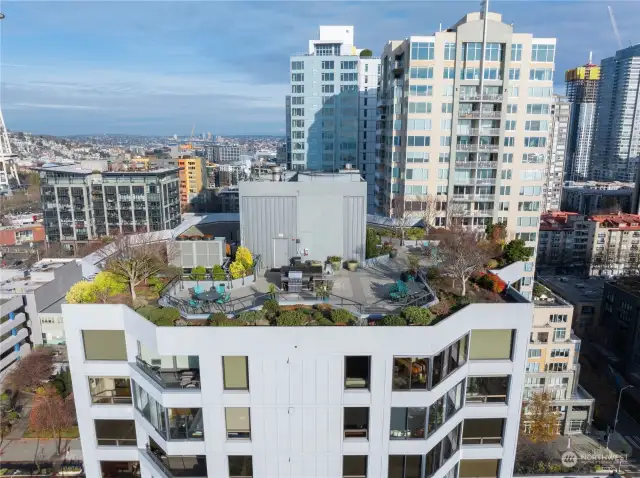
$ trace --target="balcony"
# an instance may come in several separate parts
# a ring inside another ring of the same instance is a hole
[[[200,389],[199,368],[183,368],[179,367],[167,368],[161,368],[160,366],[150,365],[138,356],[136,359],[136,366],[161,387],[164,389]]]
[[[498,161],[455,161],[455,166],[459,168],[497,168]]]
[[[496,377],[492,376],[490,377],[469,377],[466,390],[466,403],[506,403],[509,384],[509,376],[500,376]]]
[[[136,446],[137,442],[135,424],[135,420],[123,420],[101,419],[96,419],[94,422],[97,444],[99,446],[114,446],[118,447],[129,446]]]
[[[167,456],[161,448],[153,442],[146,447],[145,454],[167,477],[207,477],[206,456]]]
[[[460,93],[459,99],[462,101],[491,101],[500,102],[504,99],[502,94],[472,94]]]
[[[462,440],[462,444],[466,446],[479,445],[501,445],[504,428],[504,419],[500,418],[490,418],[488,419],[468,419],[464,420]]]
[[[496,178],[454,178],[454,184],[459,185],[492,185],[496,183]]]
[[[473,210],[469,212],[469,215],[474,216],[493,216],[494,212],[494,209],[484,209],[480,210]]]
[[[89,383],[91,398],[93,404],[108,405],[132,404],[132,399],[130,382],[130,378],[102,377],[89,377]]]
[[[369,411],[369,407],[344,407],[344,439],[359,438],[367,439],[368,433]]]
[[[459,118],[474,119],[478,119],[482,118],[489,119],[494,118],[499,119],[502,115],[502,111],[490,111],[484,112],[478,111],[474,111],[468,112],[470,111],[459,110],[458,115]]]
[[[499,136],[500,134],[500,128],[473,128],[469,131],[471,131],[471,135],[476,136]]]

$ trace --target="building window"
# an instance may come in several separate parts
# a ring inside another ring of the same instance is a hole
[[[493,376],[489,377],[469,377],[467,381],[466,398],[466,403],[506,403],[507,399],[510,376]]]
[[[409,94],[409,96],[432,96],[433,94],[433,86],[431,85],[410,85]]]
[[[573,420],[569,420],[569,432],[583,432],[586,421],[584,420],[577,420],[571,419]],[[575,410],[575,407],[572,408]]]
[[[302,61],[293,61],[291,64],[291,70],[303,70],[304,68],[304,62]]]
[[[344,407],[344,438],[362,438],[367,439],[368,435],[369,407]]]
[[[518,111],[518,105],[516,104],[508,104],[507,107],[507,114],[516,114]]]
[[[224,390],[249,390],[248,364],[248,360],[246,356],[222,356],[223,366]]]
[[[514,333],[512,329],[491,329],[483,330],[478,329],[472,330],[470,342],[470,351],[469,360],[510,360]]]
[[[123,330],[83,330],[82,332],[85,355],[86,360],[123,361],[127,361],[125,335]]]
[[[542,355],[542,350],[540,349],[528,349],[528,358],[540,358]]]
[[[137,443],[135,424],[135,420],[122,420],[98,419],[94,421],[97,444],[99,446],[131,446],[135,447]]]
[[[366,478],[367,474],[367,461],[368,457],[366,455],[362,456],[356,455],[344,455],[343,458],[343,467],[342,474],[343,478]]]
[[[522,57],[523,44],[512,44],[511,47],[511,61],[521,61]]]
[[[455,79],[455,68],[453,67],[444,67],[443,72],[443,79]]]
[[[252,457],[250,456],[230,455],[232,456],[228,456],[229,476],[231,478],[253,478]]]
[[[502,55],[503,45],[499,43],[487,43],[485,51],[485,61],[502,61]]]
[[[356,70],[357,68],[357,61],[341,61],[341,69],[344,70]]]
[[[568,315],[566,314],[551,314],[550,317],[549,321],[552,323],[567,323],[568,319]]]
[[[296,82],[300,82],[304,81],[304,73],[292,73],[291,80],[291,81]]]
[[[540,363],[538,362],[527,362],[526,367],[526,372],[534,373],[540,371]]]
[[[551,350],[551,355],[549,355],[553,358],[559,357],[563,357],[568,358],[570,353],[570,349],[569,348],[565,348],[559,349],[555,348]]]
[[[464,52],[464,56],[465,60],[470,61],[480,61],[482,58],[482,42],[468,42],[463,44]]]
[[[345,389],[367,389],[369,388],[371,356],[347,356],[345,359]]]
[[[428,357],[394,357],[393,382],[393,390],[410,390],[417,389],[426,390],[428,381],[429,361]]]
[[[226,407],[225,412],[226,430],[228,439],[251,439],[250,413],[250,409],[247,407]]]
[[[433,67],[410,67],[410,78],[415,79],[433,79]]]
[[[415,42],[411,44],[411,60],[433,60],[434,56],[434,42]]]
[[[132,402],[130,379],[122,377],[89,377],[89,386],[92,403],[97,404],[131,404]]]
[[[472,445],[502,445],[504,426],[504,418],[486,418],[484,419],[464,419],[463,426],[462,444],[467,446]]]
[[[325,70],[333,70],[334,68],[334,61],[322,61],[321,66],[322,69]]]
[[[445,42],[444,49],[444,59],[447,60],[455,60],[456,58],[456,44],[453,42]]]
[[[550,69],[535,68],[530,70],[530,80],[535,81],[553,81],[553,71],[554,70]]]
[[[444,113],[452,113],[453,111],[453,103],[449,102],[450,103],[442,103],[441,108],[441,112]]]
[[[509,80],[520,80],[520,68],[510,68],[509,71]]]
[[[389,455],[389,478],[420,478],[422,475],[422,461],[423,457],[420,455]]]
[[[554,339],[552,339],[556,342],[564,341],[566,337],[566,328],[556,328],[558,329],[554,329]]]
[[[513,161],[513,153],[503,153],[503,163],[512,163]]]
[[[540,62],[554,62],[555,45],[550,45],[532,44],[532,50],[531,61]]]

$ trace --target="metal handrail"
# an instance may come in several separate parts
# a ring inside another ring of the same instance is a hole
[[[487,445],[489,444],[494,445],[498,444],[498,445],[502,443],[502,437],[466,437],[462,436],[462,445]]]
[[[167,476],[172,477],[174,476],[171,470],[164,462],[158,454],[151,450],[150,446],[147,443],[146,450],[147,456],[159,467]]]
[[[506,394],[502,395],[469,395],[467,392],[466,401],[468,403],[491,403],[506,402],[507,396]]]

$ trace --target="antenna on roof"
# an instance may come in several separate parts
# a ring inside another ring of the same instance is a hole
[[[489,10],[489,0],[482,0],[481,2],[482,18],[486,18]]]
[[[589,52],[589,56],[588,63],[591,64],[592,64],[592,55],[593,57],[592,53],[594,52],[590,51]]]
[[[442,22],[440,22],[439,25],[439,32],[442,32]]]

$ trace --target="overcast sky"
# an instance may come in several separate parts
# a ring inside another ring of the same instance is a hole
[[[61,135],[110,133],[188,135],[195,122],[197,131],[218,134],[284,134],[284,98],[288,91],[289,56],[307,49],[308,40],[318,35],[318,24],[355,25],[355,44],[360,48],[371,48],[378,56],[387,40],[434,33],[440,23],[449,27],[467,12],[479,10],[479,2],[447,1],[374,1],[358,2],[324,1],[320,2],[244,1],[155,1],[125,2],[107,1],[3,1],[6,18],[2,23],[0,78],[2,85],[0,98],[8,129]],[[548,1],[492,1],[491,10],[503,14],[503,21],[514,24],[515,31],[557,38],[556,89],[563,92],[564,70],[585,63],[592,49],[595,62],[614,53],[617,46],[604,1]],[[639,43],[640,2],[636,1],[612,2],[623,44]]]

